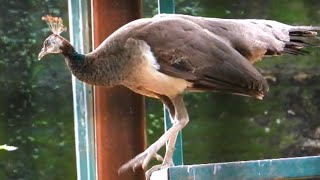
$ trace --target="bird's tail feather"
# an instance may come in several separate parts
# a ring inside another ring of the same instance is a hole
[[[289,54],[296,55],[305,55],[310,53],[306,50],[303,48],[310,47],[319,47],[319,41],[318,32],[316,31],[320,31],[320,27],[308,26],[294,26],[289,29],[289,31],[290,41],[285,44],[284,52]]]

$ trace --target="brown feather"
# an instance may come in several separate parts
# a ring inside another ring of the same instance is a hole
[[[220,91],[225,91],[231,93],[254,96],[259,97],[268,91],[268,85],[263,77],[245,58],[234,49],[226,44],[218,37],[194,23],[190,21],[178,18],[171,18],[167,19],[154,20],[152,23],[141,29],[132,36],[134,38],[144,40],[151,48],[160,66],[159,71],[171,76],[181,78],[193,83],[195,85],[190,89],[196,89]],[[168,41],[169,38],[173,41]],[[171,28],[164,28],[166,27],[173,27]]]

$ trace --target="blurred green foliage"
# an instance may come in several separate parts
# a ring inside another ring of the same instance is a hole
[[[45,22],[41,21],[42,16],[48,14],[60,16],[67,20],[67,1],[63,0],[53,1],[44,0],[6,1],[1,2],[0,10],[2,14],[0,21],[0,125],[0,144],[9,144],[19,148],[15,151],[10,152],[4,151],[0,151],[0,179],[9,180],[23,179],[27,180],[42,179],[61,179],[62,176],[66,179],[76,179],[73,121],[73,111],[72,100],[71,77],[67,69],[61,56],[52,56],[38,63],[37,56],[42,47],[42,43],[46,37],[50,34]]]

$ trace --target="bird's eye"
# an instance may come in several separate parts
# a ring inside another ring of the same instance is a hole
[[[44,44],[46,46],[48,46],[49,45],[48,41],[45,41]]]

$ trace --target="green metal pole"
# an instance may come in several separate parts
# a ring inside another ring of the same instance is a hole
[[[175,165],[183,165],[183,152],[182,135],[180,131],[178,136],[175,147],[176,148],[174,153],[173,156],[173,160]],[[173,14],[175,13],[174,0],[158,0],[158,9],[159,13]],[[168,130],[172,125],[168,111],[164,108],[165,130]]]
[[[175,12],[175,4],[174,0],[158,0],[158,10],[159,14],[163,13],[168,14],[174,14]]]
[[[75,143],[76,154],[77,172],[77,180],[96,180],[96,171],[95,148],[94,134],[93,113],[93,97],[92,93],[93,87],[82,82],[78,80],[73,76],[72,79],[73,96],[74,114]],[[85,53],[90,52],[91,46],[91,42],[90,40],[91,34],[89,30],[89,23],[91,19],[90,6],[90,0],[85,0],[81,1],[75,0],[68,0],[69,14],[69,25],[70,41],[74,46],[77,51],[81,53]]]

